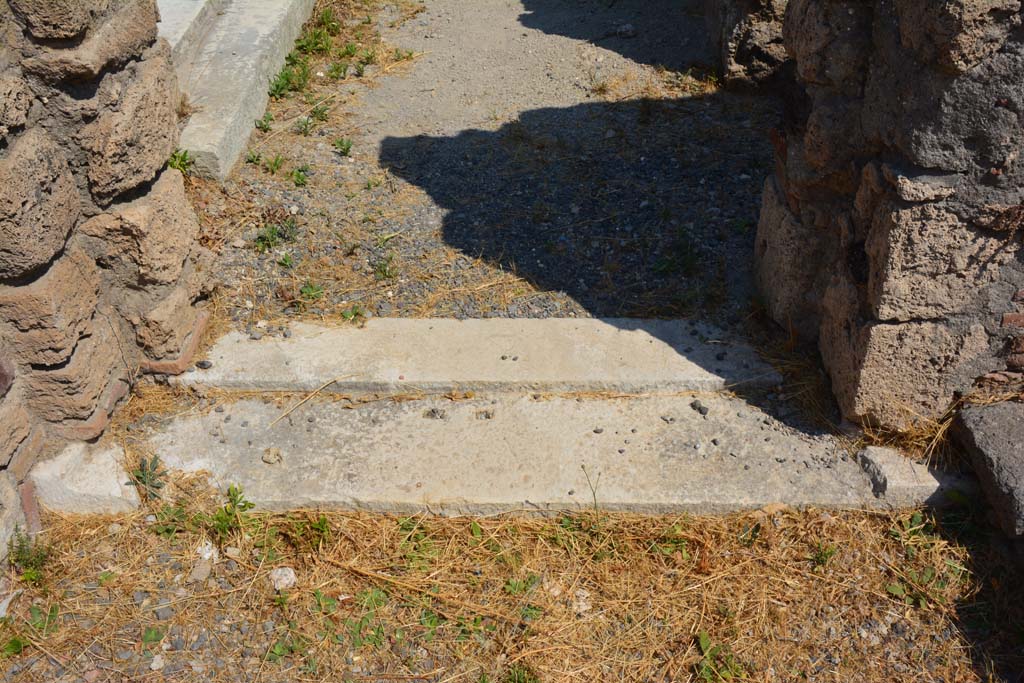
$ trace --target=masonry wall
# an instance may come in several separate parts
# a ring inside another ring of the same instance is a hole
[[[157,9],[153,0],[0,0],[0,401],[0,543],[17,517],[17,487],[38,457],[66,441],[95,439],[107,425],[110,413],[140,371],[180,372],[208,317],[196,303],[203,298],[209,254],[197,246],[198,221],[186,201],[182,174],[165,166],[176,145],[179,98],[168,46],[156,37]]]
[[[903,429],[921,416],[935,417],[978,381],[1020,385],[1024,368],[1024,172],[1022,166],[1024,91],[1024,35],[1020,0],[790,0],[780,21],[765,23],[764,3],[730,0],[721,3],[740,10],[732,35],[743,40],[742,26],[760,22],[761,31],[781,37],[796,80],[779,88],[787,101],[787,120],[774,135],[777,169],[765,184],[757,244],[758,278],[768,309],[779,325],[818,343],[844,416],[859,422]]]

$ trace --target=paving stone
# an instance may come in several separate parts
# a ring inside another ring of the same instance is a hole
[[[39,501],[43,506],[56,511],[75,513],[109,514],[126,512],[136,509],[139,504],[139,498],[134,486],[128,483],[130,477],[122,465],[124,454],[120,447],[91,446],[83,442],[70,445],[55,458],[39,462],[29,473],[29,479],[34,484]]]
[[[976,472],[995,515],[1003,530],[1011,536],[1024,536],[1024,404],[1017,402],[1003,402],[986,406],[969,406],[963,409],[954,430],[956,437],[971,457]]]

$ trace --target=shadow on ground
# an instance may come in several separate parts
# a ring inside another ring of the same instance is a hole
[[[616,52],[638,63],[663,66],[675,72],[708,65],[709,53],[701,4],[693,0],[522,0],[525,11],[519,18],[523,26],[550,34],[560,35],[588,42]]]
[[[715,94],[676,100],[646,99],[532,110],[495,130],[466,130],[453,137],[386,138],[381,144],[380,159],[390,172],[425,190],[447,213],[443,223],[444,241],[471,256],[482,258],[524,278],[540,289],[565,292],[596,317],[686,317],[702,314],[721,323],[740,319],[752,296],[750,273],[761,183],[773,159],[763,131],[776,117],[770,100]]]

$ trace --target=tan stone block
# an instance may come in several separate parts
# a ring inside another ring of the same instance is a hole
[[[0,287],[0,320],[7,324],[10,330],[11,351],[23,362],[39,365],[55,365],[64,362],[70,357],[81,337],[92,329],[92,319],[97,301],[100,279],[94,262],[80,250],[70,250],[49,268],[43,276],[27,286]]]
[[[51,261],[64,245],[80,214],[80,199],[75,182],[63,153],[50,137],[41,129],[32,129],[19,136],[12,144],[6,156],[0,159],[0,279],[17,278],[28,274]]]
[[[169,295],[143,314],[136,330],[138,341],[150,358],[158,359],[180,355],[184,342],[191,332],[196,318],[196,309],[191,306],[191,300],[185,288],[176,286]]]
[[[876,317],[884,321],[908,321],[918,319],[933,319],[960,313],[972,308],[974,299],[981,288],[1000,279],[1001,267],[1016,258],[1017,247],[969,228],[953,213],[931,203],[900,208],[890,204],[878,207],[865,244],[870,266],[868,298]]]
[[[100,258],[105,266],[117,269],[119,264],[129,264],[134,281],[130,284],[170,284],[178,279],[199,230],[199,224],[185,194],[181,172],[166,168],[146,195],[130,202],[112,205],[107,213],[96,217],[82,225],[81,232],[98,239],[104,252]]]
[[[40,39],[68,39],[77,37],[89,28],[93,13],[104,10],[108,5],[110,0],[8,0],[11,7],[22,20],[33,36]]]
[[[120,346],[107,325],[97,325],[92,336],[82,339],[68,363],[51,370],[33,370],[25,375],[26,391],[29,407],[35,415],[52,422],[73,419],[84,420],[93,414],[100,398],[109,385],[114,370],[125,363],[120,354]]]
[[[78,45],[69,49],[55,48],[43,48],[38,55],[25,59],[22,64],[25,71],[50,82],[77,81],[87,81],[95,79],[102,71],[120,66],[137,57],[156,40],[158,14],[155,0],[129,0]],[[24,0],[33,3],[37,0]]]
[[[103,201],[152,180],[166,163],[177,142],[177,83],[166,42],[161,41],[156,48],[148,52],[145,59],[133,68],[116,107],[105,111],[82,131],[81,144],[89,154],[88,181],[94,196]]]
[[[28,436],[31,428],[29,415],[19,393],[15,392],[10,394],[0,402],[0,467],[6,467],[15,453]]]
[[[816,338],[820,319],[818,294],[815,282],[818,272],[823,233],[804,225],[789,209],[774,177],[770,176],[765,182],[762,200],[762,206],[755,245],[755,265],[758,284],[770,316],[784,328],[793,330],[806,339]]]
[[[10,130],[23,127],[27,120],[28,111],[32,101],[32,96],[25,82],[11,71],[0,75],[0,139],[6,137]]]

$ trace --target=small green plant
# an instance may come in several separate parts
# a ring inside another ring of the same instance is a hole
[[[388,255],[376,261],[374,265],[374,275],[377,280],[382,280],[397,278],[397,270],[393,263],[393,253]]]
[[[838,551],[836,546],[827,544],[821,541],[819,541],[812,550],[812,552],[808,559],[812,564],[815,569],[825,568]]]
[[[172,153],[168,161],[168,166],[179,171],[185,175],[189,175],[194,164],[194,159],[187,150],[182,150],[178,149]]]
[[[30,607],[28,621],[31,626],[43,636],[47,636],[56,631],[60,625],[58,623],[59,611],[58,605],[54,604],[45,612],[39,607],[35,605]]]
[[[349,138],[342,137],[334,140],[332,144],[335,149],[341,156],[346,157],[350,156],[354,142]]]
[[[278,259],[277,264],[283,268],[290,269],[294,267],[294,260],[292,254],[289,252],[287,252]]]
[[[262,162],[262,157],[261,153],[256,150],[251,149],[247,151],[245,162],[247,164],[251,164],[258,165]]]
[[[323,10],[317,18],[317,25],[327,31],[331,36],[335,36],[339,34],[341,30],[341,23],[336,17],[331,7]]]
[[[149,626],[144,629],[142,637],[142,642],[144,646],[150,646],[159,644],[164,639],[164,632],[157,627]]]
[[[0,656],[7,657],[17,656],[30,646],[30,641],[15,636],[7,640],[0,649]]]
[[[328,67],[327,76],[332,79],[337,80],[341,80],[346,77],[349,66],[349,61],[342,61],[334,62]]]
[[[540,579],[537,575],[531,574],[524,579],[519,579],[511,578],[507,580],[503,588],[505,592],[511,595],[521,595],[527,593],[535,588],[540,583]]]
[[[161,469],[158,456],[154,455],[148,462],[144,456],[140,461],[139,466],[131,472],[132,482],[148,499],[160,499],[160,490],[166,486],[164,478],[167,474],[166,470]]]
[[[308,29],[300,38],[295,41],[296,49],[306,54],[325,54],[329,53],[332,47],[331,34],[323,27]]]
[[[741,679],[747,676],[744,668],[724,645],[714,645],[707,631],[701,631],[698,637],[697,642],[702,657],[696,666],[696,673],[699,679],[708,683],[715,683],[726,682]]]
[[[294,127],[295,132],[301,135],[306,136],[311,135],[315,125],[314,120],[308,116],[298,118]]]
[[[271,131],[271,124],[274,119],[273,115],[270,112],[266,112],[261,119],[255,120],[255,127],[260,131],[265,133]]]
[[[413,50],[403,50],[396,48],[394,54],[394,61],[404,61],[413,59],[415,54]]]
[[[218,542],[223,542],[228,540],[242,529],[246,522],[245,514],[254,507],[253,503],[245,498],[241,487],[233,484],[227,489],[228,502],[207,518],[207,526]]]
[[[111,583],[116,577],[116,573],[109,570],[105,570],[98,575],[98,581],[101,586],[105,586]]]
[[[529,668],[519,664],[513,666],[506,672],[502,678],[502,683],[540,683],[538,676]]]
[[[177,534],[186,531],[188,526],[188,516],[184,508],[179,505],[165,505],[156,513],[157,521],[149,528],[155,533],[165,538],[172,538]]]
[[[886,586],[886,591],[895,598],[903,600],[905,604],[923,609],[931,603],[942,603],[944,598],[937,592],[945,589],[948,585],[947,579],[939,575],[935,568],[927,567],[921,571],[913,569],[907,570],[905,580],[891,583]]]
[[[309,177],[308,174],[310,170],[308,165],[303,165],[293,169],[289,174],[289,177],[293,182],[296,187],[303,187],[307,185]]]
[[[361,317],[366,317],[366,311],[359,304],[355,304],[348,309],[341,311],[341,317],[347,321],[353,321]]]
[[[317,121],[322,121],[320,122],[327,121],[330,108],[326,103],[321,103],[316,105],[311,109],[310,114],[311,118]]]
[[[314,598],[316,602],[318,611],[322,614],[327,615],[333,614],[337,611],[338,603],[336,599],[328,597],[321,591],[318,589],[314,591]]]
[[[663,532],[658,539],[652,543],[649,547],[650,552],[662,555],[669,556],[679,553],[683,560],[689,560],[688,543],[687,539],[683,537],[683,533],[681,528],[678,524],[674,524]]]
[[[311,72],[307,59],[292,51],[286,59],[286,64],[278,74],[271,79],[268,92],[273,99],[281,99],[292,92],[301,92],[307,88],[311,77]]]
[[[358,48],[356,44],[349,42],[344,45],[344,47],[339,50],[339,56],[343,58],[350,58],[355,56],[358,52]]]
[[[359,58],[359,62],[365,65],[369,65],[377,63],[377,56],[375,52],[369,49],[365,49],[360,55]]]
[[[366,65],[361,62],[357,62],[354,67],[354,72],[357,78],[362,78],[365,74],[365,69]]]
[[[50,549],[39,540],[22,531],[21,527],[16,525],[13,533],[8,542],[8,563],[20,572],[22,580],[26,583],[35,585],[41,583],[43,576],[43,570],[50,556]]]
[[[270,159],[264,160],[263,166],[266,171],[272,175],[276,174],[284,164],[285,159],[279,154]]]
[[[273,249],[281,245],[282,243],[294,241],[299,233],[294,218],[290,217],[279,223],[269,224],[259,230],[254,241],[254,246],[259,253],[264,253]]]
[[[300,296],[306,301],[312,302],[318,300],[323,297],[324,293],[323,287],[311,281],[307,281],[300,289]]]

